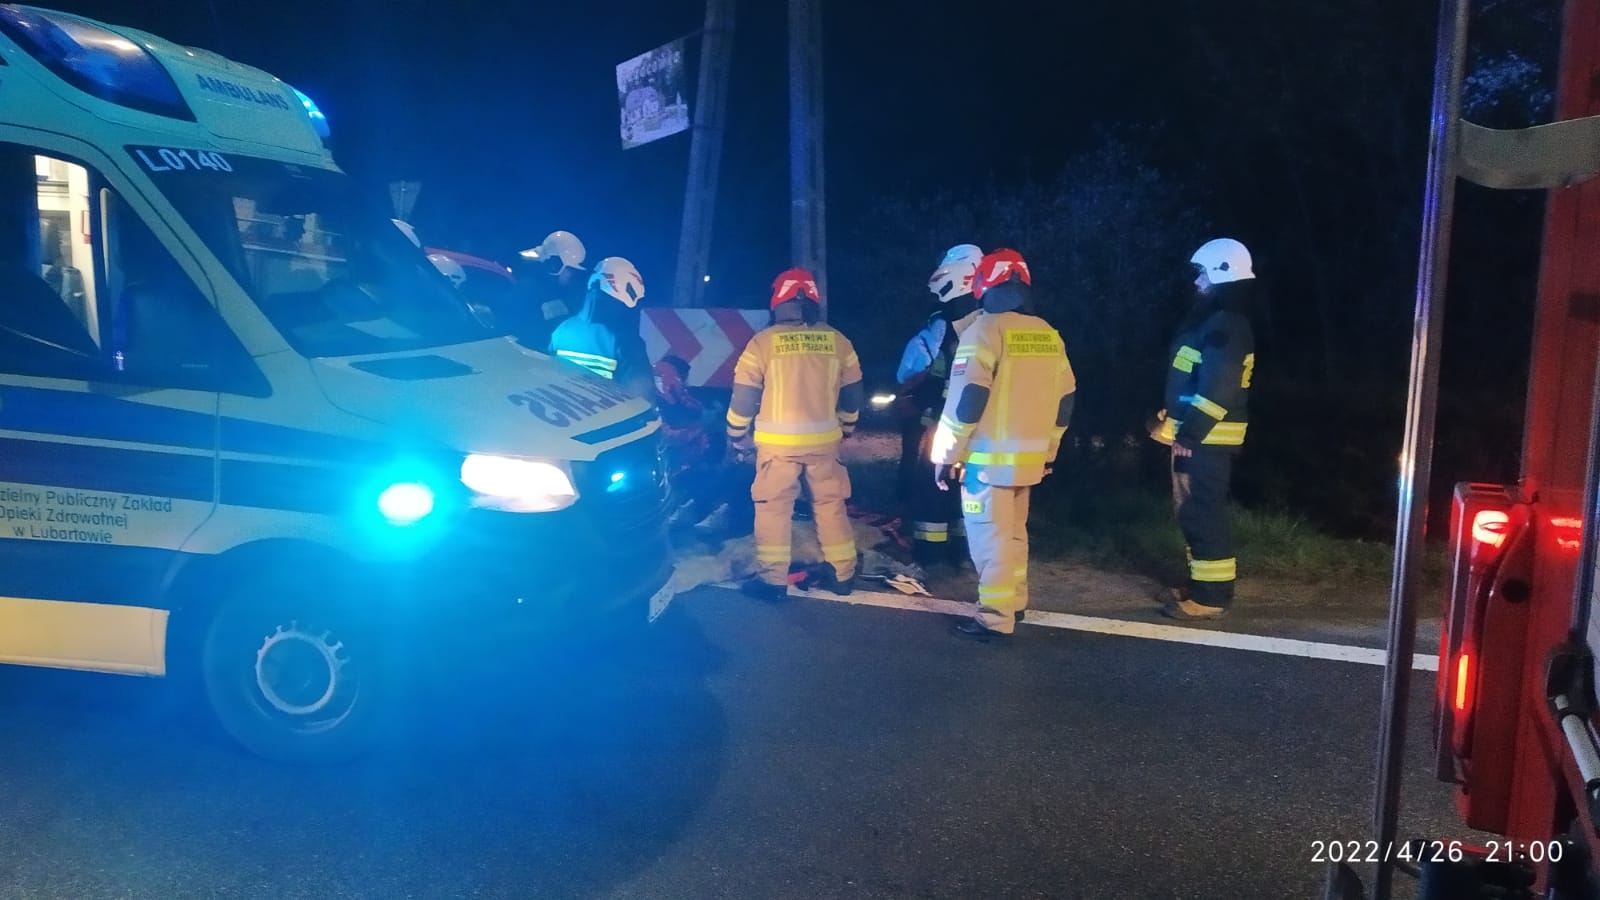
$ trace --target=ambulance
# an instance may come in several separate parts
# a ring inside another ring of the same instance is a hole
[[[194,680],[228,735],[259,755],[305,762],[348,758],[370,745],[419,660],[435,652],[444,633],[476,637],[595,635],[643,624],[662,610],[672,564],[663,524],[665,486],[655,409],[596,377],[521,347],[474,315],[448,282],[332,160],[326,119],[310,99],[271,74],[151,35],[53,11],[0,3],[0,663]]]

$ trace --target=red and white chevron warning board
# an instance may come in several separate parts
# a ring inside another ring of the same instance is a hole
[[[771,321],[768,311],[724,308],[702,309],[649,308],[642,310],[641,332],[652,364],[669,355],[679,356],[690,363],[689,385],[731,388],[737,360],[751,337]]]

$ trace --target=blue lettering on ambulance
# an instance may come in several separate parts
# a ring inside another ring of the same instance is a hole
[[[508,398],[513,404],[527,408],[532,415],[556,427],[569,427],[591,416],[635,398],[607,383],[571,378],[565,384],[557,383],[525,391]]]
[[[197,80],[200,87],[204,91],[285,111],[293,111],[294,108],[285,97],[278,93],[253,88],[216,77],[199,74]]]
[[[564,398],[568,401],[580,407],[583,411],[582,415],[587,416],[599,411],[603,408],[601,403],[596,400],[560,386],[551,386],[548,390]],[[616,404],[607,401],[604,408],[607,408]]]
[[[532,415],[556,427],[565,427],[571,424],[571,420],[557,411],[547,409],[539,397],[531,392],[510,396],[509,400],[515,405],[526,407]]]
[[[220,153],[214,151],[151,147],[153,148],[130,148],[135,157],[152,173],[197,171],[207,170],[215,172],[233,172],[232,164]]]

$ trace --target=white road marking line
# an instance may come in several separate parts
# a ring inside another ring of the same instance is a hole
[[[1381,649],[1200,629],[1180,626],[1031,610],[1027,614],[1024,624],[1138,638],[1221,647],[1282,655],[1383,666],[1387,663],[1387,652]],[[1438,671],[1438,659],[1436,655],[1413,654],[1413,668],[1422,671]]]
[[[1154,623],[1035,610],[1028,610],[1023,625],[1071,630],[1126,637],[1201,645],[1315,659],[1381,666],[1386,665],[1387,653],[1382,649],[1254,635]],[[970,615],[973,605],[955,601],[890,592],[856,590],[848,597],[820,591],[808,592],[791,588],[791,596],[851,604],[960,616]],[[1439,666],[1438,656],[1418,653],[1413,656],[1414,670],[1436,672]],[[736,589],[738,585],[720,585]]]

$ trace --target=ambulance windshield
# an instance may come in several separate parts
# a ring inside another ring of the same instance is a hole
[[[309,358],[398,352],[483,340],[499,333],[475,316],[467,303],[375,203],[368,203],[350,178],[338,172],[218,152],[164,147],[129,147],[135,163],[146,172],[294,348]]]

